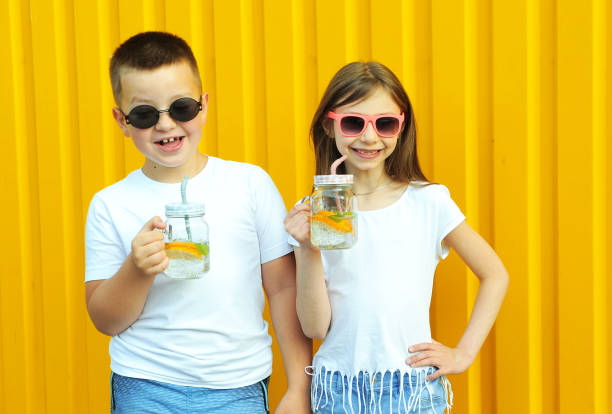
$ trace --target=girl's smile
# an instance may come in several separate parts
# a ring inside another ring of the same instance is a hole
[[[383,149],[377,149],[379,150],[373,149],[366,149],[354,148],[350,147],[351,151],[357,155],[359,157],[365,159],[372,159],[376,158],[382,154],[383,153]]]

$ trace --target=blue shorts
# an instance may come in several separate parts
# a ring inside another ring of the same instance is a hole
[[[447,408],[449,413],[452,403],[452,392],[449,381],[443,376],[431,381],[426,380],[425,377],[435,371],[434,367],[411,374],[406,373],[402,376],[399,371],[372,374],[365,372],[350,378],[338,372],[326,372],[323,368],[313,379],[311,386],[311,402],[313,411],[317,414],[373,414],[402,413],[443,414]]]
[[[143,414],[147,413],[164,414],[191,414],[196,413],[219,414],[249,413],[258,414],[269,414],[268,399],[268,388],[269,378],[249,386],[231,389],[215,389],[196,387],[181,386],[150,380],[127,377],[111,373],[111,414]]]

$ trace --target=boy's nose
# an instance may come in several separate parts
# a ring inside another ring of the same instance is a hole
[[[168,112],[163,112],[159,114],[159,119],[156,125],[155,124],[155,129],[162,131],[166,131],[172,129],[176,124],[174,120],[171,117]]]

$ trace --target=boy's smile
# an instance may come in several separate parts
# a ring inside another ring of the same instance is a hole
[[[198,145],[201,139],[203,126],[206,120],[207,94],[201,95],[200,87],[190,66],[184,61],[150,70],[127,69],[121,76],[122,90],[120,108],[113,108],[113,115],[126,136],[131,137],[136,147],[147,158],[142,170],[149,177],[160,181],[171,182],[180,182],[185,174],[194,175],[202,169],[204,157],[198,151]],[[149,105],[161,111],[156,124],[148,128],[140,129],[127,122],[123,113],[129,114],[131,110],[140,105]],[[191,98],[201,102],[203,108],[192,120],[184,122],[177,121],[170,116],[167,110],[179,98]]]
[[[183,137],[172,137],[170,138],[166,138],[162,140],[156,141],[155,143],[160,146],[160,150],[166,152],[175,152],[179,150],[182,146],[182,143]]]

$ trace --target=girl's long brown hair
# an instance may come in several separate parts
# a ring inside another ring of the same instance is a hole
[[[416,130],[413,111],[409,98],[400,82],[390,69],[380,63],[372,61],[368,62],[353,62],[346,65],[339,70],[331,80],[322,98],[311,124],[310,135],[314,146],[316,165],[316,174],[321,175],[328,174],[332,162],[341,156],[332,137],[333,125],[333,120],[327,117],[328,111],[366,99],[375,89],[381,87],[390,93],[392,98],[404,114],[404,123],[399,135],[397,145],[393,152],[385,161],[385,171],[388,176],[397,181],[408,183],[412,181],[427,181],[421,170],[417,156],[416,137]],[[345,165],[341,164],[336,171],[340,174],[346,173]]]

